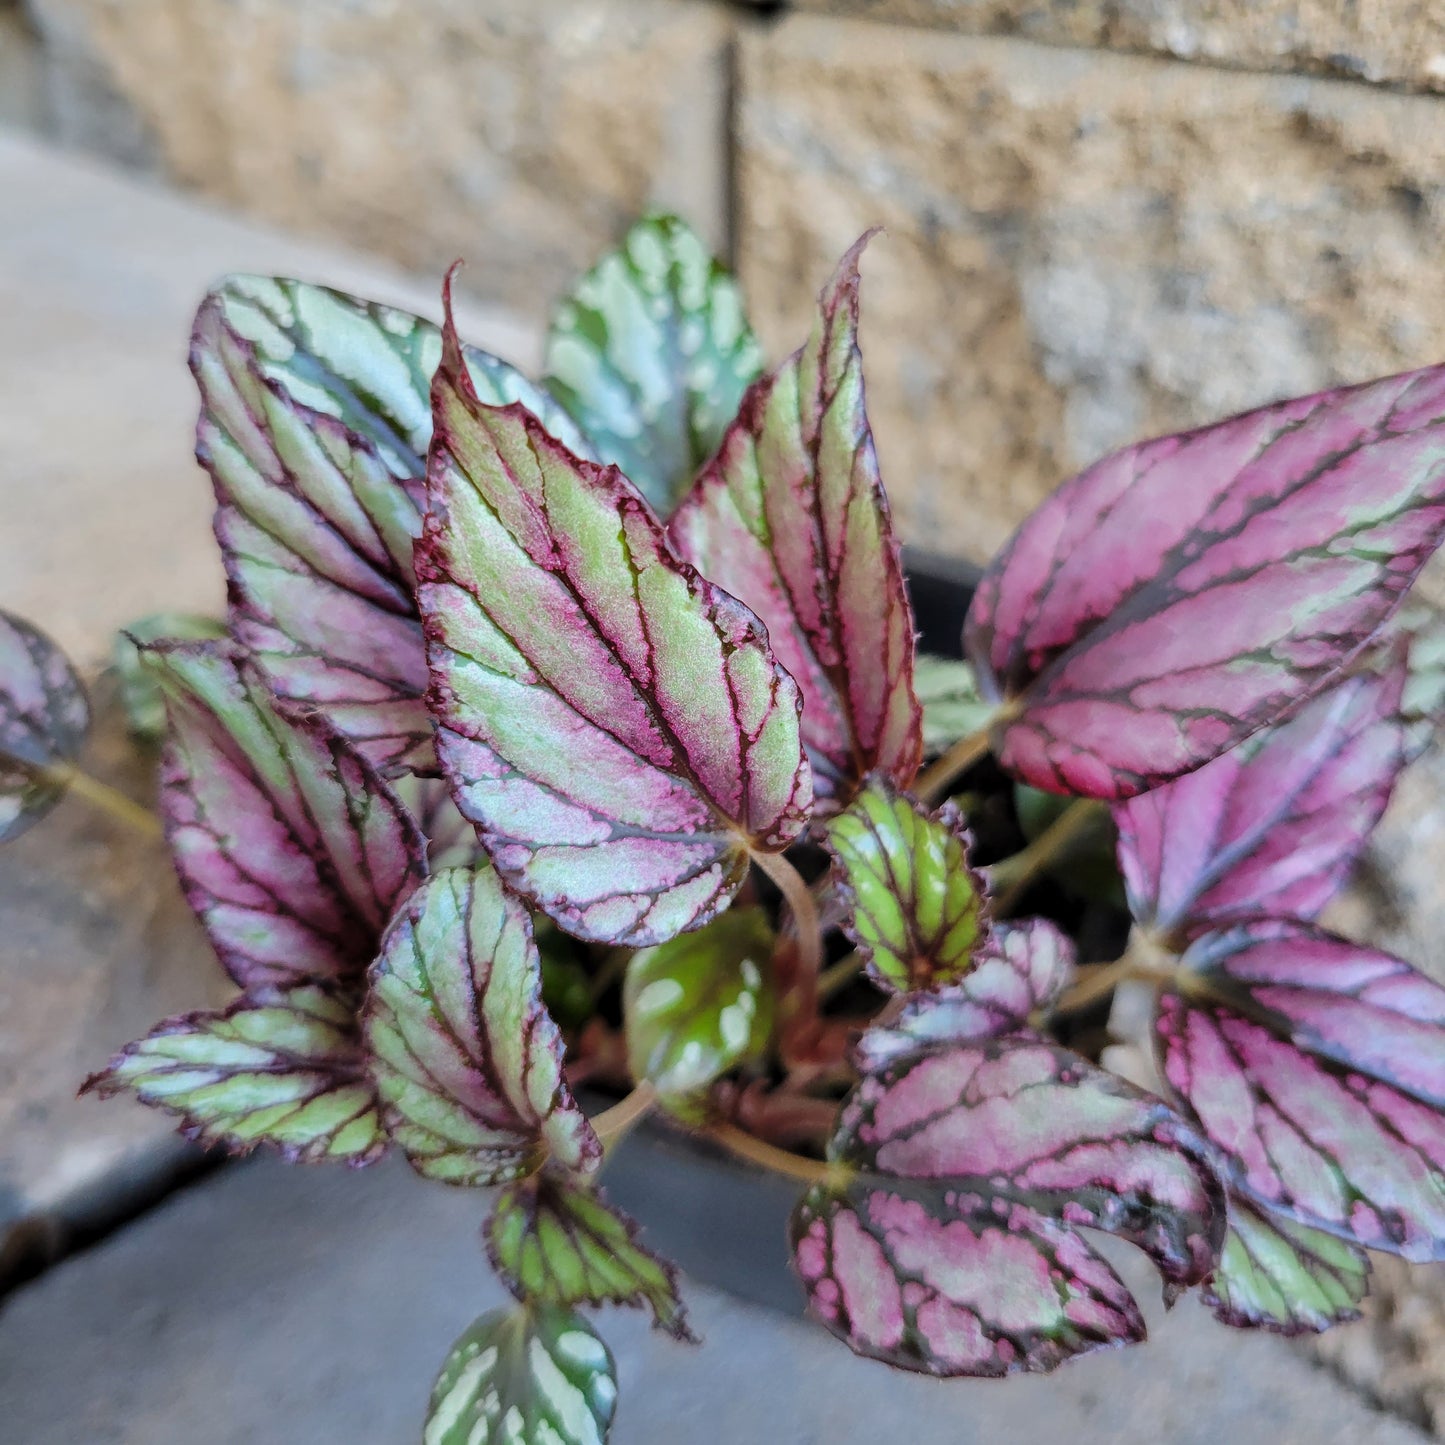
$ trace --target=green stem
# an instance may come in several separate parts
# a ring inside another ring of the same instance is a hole
[[[736,1156],[777,1174],[808,1185],[837,1182],[839,1176],[838,1167],[786,1151],[759,1139],[730,1123],[717,1123],[707,1131],[707,1136]]]
[[[606,1149],[612,1148],[645,1117],[656,1101],[656,1093],[652,1084],[644,1080],[619,1102],[590,1120],[593,1130]]]
[[[800,979],[812,984],[818,979],[822,963],[822,936],[819,915],[811,890],[797,870],[781,853],[759,853],[753,854],[753,860],[779,889],[789,909],[798,937]]]
[[[0,748],[0,755],[14,763],[39,781],[70,793],[127,827],[154,841],[164,837],[162,825],[156,815],[118,790],[69,764],[38,765]]]
[[[1035,878],[1062,855],[1077,838],[1093,824],[1104,809],[1104,805],[1092,799],[1079,799],[1068,807],[1051,825],[1022,851],[988,868],[989,885],[996,898],[994,913],[999,918],[1008,917]]]
[[[1110,994],[1119,984],[1134,976],[1134,960],[1128,954],[1110,963],[1084,967],[1075,981],[1057,1000],[1050,1011],[1054,1014],[1068,1014],[1082,1011]]]
[[[820,973],[817,990],[817,997],[820,1002],[825,1001],[850,983],[861,971],[863,963],[860,953],[856,950]]]
[[[950,785],[954,780],[987,755],[991,747],[991,723],[957,741],[940,757],[933,762],[917,779],[914,791],[922,801],[933,803],[946,794]]]

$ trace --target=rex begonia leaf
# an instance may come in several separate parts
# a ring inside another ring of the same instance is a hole
[[[922,758],[922,713],[913,689],[914,624],[865,410],[861,354],[858,347],[859,259],[866,237],[850,250],[820,298],[818,319],[810,342],[749,392],[719,451],[671,522],[669,533],[683,555],[708,577],[754,609],[765,624],[776,657],[798,682],[804,700],[803,731],[820,800],[845,805],[866,775],[876,770],[901,787],[910,784]]]
[[[161,758],[161,811],[181,884],[229,975],[244,988],[322,980],[357,981],[364,975],[395,906],[426,876],[425,842],[399,800],[371,765],[323,716],[274,699],[260,674],[232,648],[220,643],[165,643],[146,646],[142,655],[164,692],[171,732]]]
[[[1017,923],[996,923],[976,956],[973,968],[956,984],[933,993],[913,994],[904,999],[888,1023],[871,1026],[855,1044],[855,1057],[863,1072],[878,1072],[893,1059],[951,1045],[1001,1036],[1021,1029],[1035,1013],[1047,1010],[1068,982],[1076,957],[1073,943],[1051,922],[1037,917]]]
[[[158,743],[166,733],[166,717],[164,695],[158,679],[144,663],[141,647],[160,641],[215,641],[226,637],[226,625],[218,619],[193,614],[155,614],[133,622],[116,635],[112,651],[121,700],[130,734],[145,743]]]
[[[509,1187],[500,1194],[485,1232],[488,1254],[497,1273],[519,1300],[565,1306],[615,1304],[651,1308],[656,1326],[680,1340],[693,1340],[678,1293],[676,1269],[637,1241],[639,1227],[627,1215],[608,1204],[596,1188],[567,1181],[548,1169]]]
[[[1414,605],[1407,603],[1396,618],[1396,631],[1407,647],[1406,681],[1401,702],[1401,715],[1407,730],[1409,756],[1413,760],[1430,744],[1445,717],[1445,620],[1437,610],[1424,604]]]
[[[278,278],[236,275],[213,290],[200,308],[192,337],[191,364],[203,399],[196,451],[213,478],[217,501],[215,525],[231,584],[234,628],[283,695],[319,705],[371,760],[386,767],[426,760],[431,728],[421,699],[427,680],[421,628],[412,597],[412,546],[421,526],[426,452],[431,434],[430,379],[442,351],[439,330],[421,318],[318,287]],[[495,402],[521,401],[570,444],[582,445],[570,420],[541,390],[497,358],[469,349],[466,361],[480,394]]]
[[[422,1438],[423,1445],[605,1445],[615,1409],[617,1393],[615,1365],[608,1349],[586,1321],[571,1310],[545,1305],[522,1305],[490,1312],[476,1320],[455,1342],[434,1385]]]
[[[386,1143],[361,1047],[354,1006],[328,986],[306,983],[284,990],[262,985],[221,1011],[186,1015],[167,1020],[121,1052],[83,1087],[107,1097],[128,1091],[179,1118],[184,1137],[240,1154],[267,1143],[295,1162],[342,1161],[355,1166],[372,1162],[384,1152]]]
[[[812,785],[801,745],[797,686],[775,662],[757,618],[674,556],[651,509],[618,471],[578,459],[521,407],[491,408],[477,399],[450,324],[433,391],[437,428],[429,466],[430,508],[417,556],[440,756],[461,811],[473,821],[503,877],[571,933],[590,940],[646,946],[703,924],[725,908],[745,875],[751,850],[780,850],[798,835],[806,819]]]
[[[388,1132],[422,1176],[458,1185],[492,1185],[532,1173],[550,1157],[564,1170],[589,1173],[601,1162],[602,1146],[564,1083],[562,1036],[542,1003],[540,961],[526,907],[506,890],[494,869],[484,864],[473,871],[451,869],[431,877],[396,916],[383,941],[363,1016],[365,1038]]]
[[[1232,1188],[1264,1207],[1359,1244],[1420,1260],[1445,1257],[1445,1113],[1441,1112],[1442,1061],[1445,1057],[1445,991],[1403,963],[1300,924],[1264,920],[1197,939],[1185,956],[1178,984],[1160,998],[1155,1030],[1161,1074],[1213,1143]]]
[[[1113,800],[1128,798],[1210,761],[1327,684],[1390,615],[1445,531],[1445,368],[1434,368],[1274,405],[1194,432],[1143,443],[1107,457],[1064,485],[1027,520],[984,575],[970,609],[965,638],[987,694],[1004,700],[997,750],[1003,767],[1035,787]]]
[[[747,322],[738,285],[685,223],[671,215],[654,215],[635,223],[618,249],[603,258],[559,305],[547,342],[547,386],[578,421],[603,460],[617,465],[664,518],[688,487],[703,462],[713,455],[747,388],[762,368],[759,347]]]
[[[734,908],[699,930],[634,954],[628,965],[624,988],[624,1015],[630,1071],[635,1080],[648,1080],[671,1112],[694,1116],[704,1109],[702,1097],[713,1082],[737,1065],[760,1056],[771,1036],[774,1008],[769,969],[776,941],[766,913],[761,908]]]
[[[1340,1238],[1276,1215],[1268,1214],[1234,1194],[1229,1199],[1230,1226],[1215,1274],[1203,1289],[1205,1299],[1221,1322],[1241,1328],[1261,1328],[1287,1335],[1316,1333],[1357,1318],[1368,1287],[1369,1263],[1366,1254]]]
[[[862,954],[870,977],[880,986],[901,992],[943,988],[967,975],[988,932],[983,881],[968,862],[969,840],[961,813],[950,803],[931,814],[878,775],[870,779],[849,807],[829,821],[825,840],[835,860],[840,892],[852,900],[852,919],[845,927]]]
[[[973,664],[966,661],[932,654],[919,654],[914,660],[913,687],[922,710],[922,736],[925,756],[935,756],[944,753],[954,743],[986,726],[995,714],[997,705],[983,698]]]
[[[45,814],[63,796],[64,783],[43,777],[44,770],[74,762],[88,733],[90,714],[85,690],[69,661],[56,645],[26,621],[0,609],[0,842],[18,836]]]
[[[1406,729],[1400,718],[1405,658],[1398,651],[1385,670],[1354,675],[1315,698],[1288,723],[1264,730],[1203,768],[1116,807],[1119,859],[1135,918],[1163,934],[1190,923],[1259,911],[1312,919],[1341,890],[1383,812],[1408,754]]]
[[[1164,1103],[1045,1040],[1022,1036],[919,1053],[866,1076],[843,1106],[829,1158],[855,1172],[844,1182],[819,1184],[801,1201],[792,1223],[795,1259],[815,1313],[857,1352],[901,1367],[938,1375],[1005,1375],[1019,1370],[1042,1371],[1093,1349],[1143,1339],[1145,1327],[1133,1297],[1104,1259],[1075,1231],[1078,1225],[1112,1232],[1148,1251],[1165,1280],[1167,1297],[1209,1276],[1226,1228],[1223,1193],[1185,1131]]]

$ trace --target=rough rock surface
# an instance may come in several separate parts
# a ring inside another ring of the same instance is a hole
[[[383,254],[419,271],[438,273],[460,255],[471,263],[470,287],[533,315],[652,204],[678,209],[720,244],[724,239],[727,10],[700,0],[329,0],[31,0],[46,47],[53,123],[62,139],[161,170],[165,175],[263,218]]]
[[[1438,284],[1438,230],[1445,211],[1445,132],[1435,98],[1383,94],[1355,84],[1256,75],[896,26],[798,16],[743,40],[739,125],[740,265],[754,316],[774,350],[800,342],[811,297],[845,247],[870,224],[886,226],[865,257],[864,344],[881,464],[907,540],[983,560],[1036,501],[1072,470],[1128,440],[1209,420],[1270,399],[1424,364],[1445,357],[1445,293]]]
[[[1433,0],[1167,0],[797,0],[799,9],[959,29],[979,33],[1015,33],[1050,42],[1149,51],[1250,69],[1318,72],[1427,89],[1445,89],[1445,14]]]

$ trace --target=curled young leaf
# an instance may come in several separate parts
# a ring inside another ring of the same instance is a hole
[[[1220,1322],[1243,1328],[1261,1328],[1287,1335],[1317,1333],[1355,1319],[1368,1288],[1369,1262],[1365,1253],[1334,1236],[1262,1210],[1233,1194],[1229,1202],[1230,1227],[1216,1272],[1203,1291]]]
[[[1129,798],[1211,760],[1328,684],[1390,615],[1445,531],[1445,366],[1274,405],[1194,432],[1138,444],[1099,462],[1065,485],[1027,520],[985,574],[969,611],[966,646],[988,694],[1004,700],[1008,713],[999,733],[1002,766],[1035,787],[1114,800]]]
[[[119,683],[120,698],[131,735],[145,743],[157,743],[164,737],[166,726],[164,694],[157,678],[144,664],[140,647],[163,641],[218,641],[226,636],[225,624],[218,619],[188,614],[154,614],[132,623],[117,634],[113,644],[113,661]]]
[[[44,777],[46,770],[72,762],[78,755],[89,728],[89,708],[84,688],[68,660],[54,643],[21,618],[0,610],[0,843],[17,836],[44,815],[63,795],[64,783]]]
[[[547,342],[547,384],[593,441],[602,460],[618,465],[661,516],[666,516],[716,448],[748,385],[760,371],[760,350],[745,317],[741,294],[733,278],[712,258],[696,233],[674,215],[653,215],[636,222],[618,249],[604,257],[560,304]]]
[[[825,839],[836,863],[840,890],[852,899],[852,922],[844,926],[863,956],[870,977],[884,988],[902,992],[942,988],[963,978],[974,965],[975,955],[988,934],[983,881],[968,862],[969,840],[961,813],[951,803],[930,814],[879,775],[870,779],[851,805],[829,822]]]
[[[676,1268],[638,1243],[639,1227],[632,1219],[606,1202],[598,1189],[566,1180],[548,1169],[501,1192],[484,1234],[494,1269],[519,1300],[564,1306],[616,1304],[651,1308],[656,1326],[679,1340],[694,1341],[678,1293]]]
[[[615,1409],[617,1392],[615,1365],[604,1343],[581,1316],[567,1309],[543,1305],[524,1305],[490,1312],[476,1320],[454,1344],[434,1385],[423,1435],[423,1445],[573,1445],[605,1445]]]
[[[856,1351],[898,1366],[938,1375],[1005,1375],[1019,1370],[1042,1371],[1093,1349],[1142,1339],[1144,1323],[1126,1286],[1074,1229],[1083,1225],[1117,1234],[1148,1252],[1166,1281],[1166,1295],[1205,1279],[1213,1270],[1225,1225],[1223,1191],[1166,1105],[1043,1039],[1019,1037],[920,1053],[867,1076],[845,1103],[829,1153],[847,1182],[816,1185],[798,1206],[792,1225],[795,1259],[815,1313]]]
[[[357,1167],[377,1160],[387,1147],[363,1058],[353,1002],[325,984],[305,984],[281,990],[262,985],[221,1011],[170,1018],[120,1052],[106,1068],[88,1079],[82,1089],[108,1098],[125,1091],[180,1118],[180,1133],[192,1140],[242,1154],[262,1144],[275,1145],[287,1160],[306,1163],[342,1161]]]
[[[473,1186],[504,1183],[535,1171],[550,1157],[561,1169],[589,1173],[600,1164],[602,1147],[563,1081],[563,1038],[542,1004],[540,963],[527,910],[503,886],[495,871],[484,865],[472,872],[454,868],[433,876],[411,899],[389,927],[373,970],[362,1024],[387,1130],[420,1175],[448,1183]]]
[[[736,1065],[760,1057],[771,1035],[774,1008],[769,968],[776,941],[765,911],[758,908],[734,908],[698,931],[636,953],[629,961],[624,988],[624,1012],[630,1072],[635,1079],[649,1081],[668,1110],[693,1119],[702,1116],[707,1088]]]
[[[802,728],[820,799],[834,806],[846,805],[866,775],[876,770],[902,788],[912,781],[922,757],[922,713],[913,689],[914,624],[864,405],[861,354],[858,347],[859,259],[866,236],[849,251],[823,294],[813,336],[803,348],[749,392],[719,451],[673,519],[669,534],[688,561],[759,613],[779,661],[798,682],[805,703]]]
[[[930,654],[920,654],[914,660],[913,687],[922,710],[922,729],[924,752],[928,757],[940,755],[956,742],[987,726],[997,710],[996,705],[983,697],[974,667],[967,661]]]
[[[1398,648],[1382,671],[1364,671],[1319,695],[1288,723],[1265,730],[1195,772],[1131,800],[1115,810],[1119,834],[1118,854],[1135,919],[1164,934],[1186,925],[1257,912],[1314,918],[1342,887],[1385,808],[1408,754],[1406,730],[1399,716],[1406,663]]]
[[[855,1046],[855,1057],[862,1072],[874,1074],[898,1059],[962,1042],[977,1041],[1016,1032],[1027,1024],[1033,1014],[1046,1010],[1062,991],[1074,967],[1075,948],[1068,938],[1053,924],[1039,917],[1018,923],[995,924],[976,957],[974,967],[959,983],[932,993],[909,995],[886,1025],[876,1025],[865,1032]]]
[[[1268,922],[1198,939],[1186,955],[1177,988],[1162,995],[1155,1027],[1161,1074],[1210,1139],[1234,1189],[1265,1208],[1359,1244],[1420,1260],[1445,1257],[1445,1117],[1439,1104],[1445,991],[1400,962],[1299,925]]]
[[[319,705],[370,760],[389,769],[427,759],[431,732],[421,698],[427,679],[421,630],[412,596],[412,547],[421,525],[426,450],[431,436],[430,379],[442,351],[438,328],[420,318],[318,287],[278,278],[235,275],[209,294],[196,317],[190,360],[202,398],[196,452],[213,479],[217,499],[216,528],[232,589],[233,625],[282,695]],[[545,393],[498,359],[469,349],[466,361],[480,394],[495,402],[521,401],[569,443],[581,445],[573,425]]]
[[[475,395],[450,324],[433,392],[437,427],[429,468],[430,510],[417,554],[440,755],[461,811],[473,821],[506,880],[576,937],[645,946],[700,926],[725,908],[745,875],[751,850],[781,850],[805,822],[812,787],[800,744],[798,689],[773,659],[757,618],[674,557],[653,514],[620,473],[581,460],[555,441],[521,407],[491,408]]]
[[[396,905],[426,876],[425,842],[399,800],[370,764],[320,715],[274,700],[259,673],[233,649],[217,643],[163,643],[143,648],[143,659],[163,689],[171,728],[161,763],[161,810],[181,884],[229,975],[244,989],[267,983],[280,987],[319,980],[358,981],[374,957],[378,941]]]

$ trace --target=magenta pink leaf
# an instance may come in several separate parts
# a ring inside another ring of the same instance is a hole
[[[311,983],[280,990],[262,984],[220,1012],[191,1014],[166,1020],[144,1038],[129,1045],[82,1087],[108,1097],[126,1091],[178,1117],[184,1137],[243,1154],[262,1144],[274,1145],[291,1162],[343,1162],[356,1166],[372,1163],[387,1147],[361,1047],[353,1000],[326,985]]]
[[[1445,1037],[1445,992],[1399,961],[1297,924],[1263,921],[1199,939],[1186,954],[1178,989],[1162,995],[1156,1027],[1161,1073],[1213,1143],[1233,1187],[1265,1208],[1363,1245],[1418,1260],[1445,1257],[1445,1117],[1439,1105]]]
[[[1122,800],[1191,770],[1288,714],[1329,681],[1390,615],[1445,531],[1445,367],[1274,405],[1196,432],[1144,443],[1106,458],[1066,484],[1024,524],[985,575],[969,612],[966,644],[987,690],[1004,699],[1012,715],[1001,725],[1000,761],[1024,781],[1047,790]]]
[[[471,872],[455,868],[435,875],[411,898],[389,928],[373,971],[364,1017],[364,1034],[388,1132],[420,1174],[446,1183],[477,1186],[503,1183],[534,1172],[550,1158],[563,1170],[590,1174],[601,1164],[602,1146],[563,1081],[563,1039],[542,1002],[542,971],[528,912],[488,865]]]
[[[161,810],[182,886],[231,977],[241,986],[358,980],[368,967],[394,908],[425,877],[425,842],[396,796],[369,763],[321,716],[273,699],[259,673],[225,644],[196,643],[148,645],[141,654],[161,681],[171,732],[162,759]]]
[[[1288,723],[1265,730],[1196,771],[1117,807],[1118,854],[1135,918],[1162,934],[1186,924],[1257,912],[1314,918],[1341,889],[1385,808],[1408,753],[1407,731],[1399,716],[1406,662],[1398,649],[1384,672],[1364,671],[1319,695]]]
[[[89,709],[85,690],[69,661],[54,643],[21,618],[0,610],[0,842],[17,836],[44,815],[64,793],[64,783],[45,777],[45,770],[66,765],[76,759],[89,729]]]
[[[1037,918],[1018,923],[996,923],[966,977],[958,984],[931,994],[913,994],[904,999],[888,1024],[867,1029],[854,1048],[857,1060],[863,1072],[877,1072],[896,1059],[959,1042],[976,1041],[1012,1033],[1026,1024],[1034,1013],[1045,1011],[1063,989],[1074,967],[1074,946],[1053,923]]]
[[[585,939],[648,945],[702,925],[725,908],[745,875],[751,851],[780,850],[801,832],[812,788],[801,744],[797,687],[773,659],[757,618],[674,556],[651,509],[617,470],[585,462],[554,441],[522,407],[492,408],[477,398],[449,322],[433,390],[437,429],[429,466],[430,509],[417,556],[440,755],[461,811],[473,821],[503,877],[570,932]]]
[[[922,712],[913,688],[914,626],[864,405],[861,353],[858,346],[859,261],[866,235],[847,253],[819,301],[819,314],[810,342],[747,392],[737,418],[670,525],[670,535],[684,556],[707,576],[753,608],[765,623],[774,653],[800,685],[804,701],[803,731],[820,799],[845,805],[868,772],[879,770],[900,788],[911,783],[922,757]]]
[[[1171,1295],[1211,1274],[1225,1230],[1224,1194],[1189,1133],[1162,1102],[1041,1038],[1021,1036],[923,1051],[866,1076],[845,1103],[829,1150],[841,1180],[812,1189],[792,1221],[795,1259],[815,1312],[856,1350],[906,1368],[944,1375],[1002,1375],[1018,1370],[1044,1370],[1090,1349],[1142,1339],[1145,1330],[1135,1302],[1114,1273],[1074,1230],[1081,1225],[1115,1233],[1150,1253]]]

